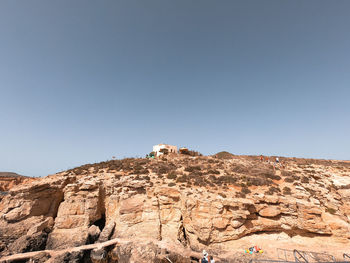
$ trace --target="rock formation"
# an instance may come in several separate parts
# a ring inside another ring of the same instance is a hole
[[[225,254],[229,259],[237,249],[242,252],[245,245],[259,240],[263,245],[266,234],[266,247],[284,243],[277,241],[284,239],[293,244],[312,248],[316,243],[325,245],[324,240],[332,240],[333,247],[343,248],[350,245],[350,162],[287,158],[280,158],[281,164],[263,161],[253,156],[232,156],[225,154],[224,159],[219,156],[195,157],[176,155],[169,155],[159,159],[125,159],[86,165],[14,187],[0,201],[0,256],[46,249],[51,250],[67,249],[94,243],[102,243],[112,239],[118,239],[126,241],[111,246],[63,254],[56,258],[49,258],[53,262],[83,262],[164,262],[165,257],[173,256],[173,262],[188,262],[204,248],[224,261]]]
[[[12,172],[0,172],[0,191],[1,195],[6,194],[4,193],[13,187],[26,181],[27,182],[29,182],[33,179],[28,177],[22,176]]]

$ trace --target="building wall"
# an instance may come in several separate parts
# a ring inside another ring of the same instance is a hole
[[[164,154],[159,151],[162,149],[168,149],[169,153],[177,153],[177,146],[163,144],[160,144],[153,146],[153,150],[156,154],[158,156]]]

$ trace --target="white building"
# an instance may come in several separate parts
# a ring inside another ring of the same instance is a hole
[[[153,148],[153,152],[157,153],[156,154],[156,156],[159,156],[163,154],[164,153],[160,151],[163,149],[167,149],[169,153],[177,153],[177,146],[170,145],[164,144],[157,144],[159,145],[154,145]]]

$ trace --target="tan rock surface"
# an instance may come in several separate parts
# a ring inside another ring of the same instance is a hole
[[[36,179],[34,178],[33,178],[22,176],[12,172],[0,172],[0,192],[5,192],[9,190],[17,185],[24,183],[29,183],[34,180]],[[0,197],[1,199],[1,194]]]
[[[0,203],[0,241],[5,245],[0,252],[4,256],[15,251],[7,248],[15,247],[23,239],[30,243],[30,236],[47,236],[46,249],[59,249],[84,245],[92,241],[88,234],[98,236],[101,242],[114,238],[137,240],[162,241],[172,243],[198,251],[204,248],[219,253],[229,253],[236,246],[254,245],[254,238],[268,247],[279,244],[278,238],[287,239],[296,246],[313,249],[317,240],[332,240],[333,244],[345,247],[350,245],[350,196],[347,183],[350,167],[346,162],[315,160],[281,159],[283,166],[274,167],[251,157],[238,156],[223,160],[211,157],[198,157],[177,156],[162,160],[126,159],[85,166],[36,180],[27,185],[19,185],[11,189],[8,194],[4,195]],[[268,232],[274,236],[277,240],[262,240]],[[104,255],[98,248],[95,252],[95,261]],[[18,250],[25,252],[31,248],[25,247]],[[151,249],[149,253],[158,253],[156,249]]]

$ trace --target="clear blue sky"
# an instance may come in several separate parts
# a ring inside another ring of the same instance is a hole
[[[237,154],[258,154],[350,160],[350,1],[295,0],[283,1],[186,0],[90,1],[85,0],[33,1],[3,0],[0,4],[0,171],[11,171],[30,176],[42,176],[87,163],[102,161],[113,157],[142,156],[151,151],[153,145],[161,142],[193,148],[207,155],[224,150]]]

